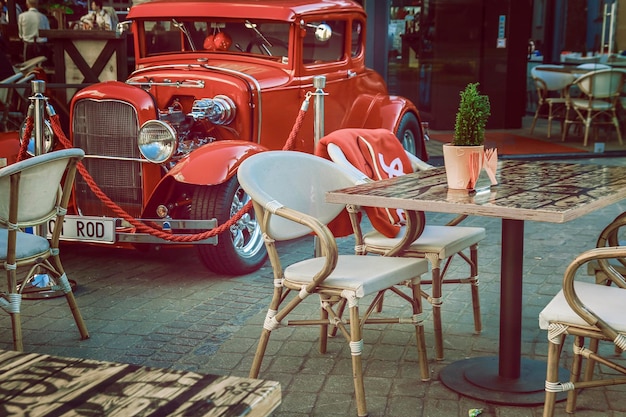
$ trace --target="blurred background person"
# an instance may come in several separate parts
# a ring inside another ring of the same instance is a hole
[[[39,36],[39,30],[50,30],[50,24],[48,18],[43,14],[37,10],[38,0],[26,0],[28,11],[21,13],[18,17],[18,30],[20,39],[24,42],[23,57],[23,61],[39,56],[44,56],[49,57],[47,50],[47,38]]]
[[[0,24],[4,24],[9,23],[10,17],[9,18],[8,4],[6,0],[0,0]],[[23,11],[19,3],[16,0],[15,4],[15,8],[16,16],[19,16],[22,12]]]
[[[111,30],[115,29],[112,22],[112,18],[107,11],[103,9],[103,4],[102,0],[93,0],[91,3],[91,7],[92,11],[80,18],[80,20],[83,25],[83,29],[88,29]]]

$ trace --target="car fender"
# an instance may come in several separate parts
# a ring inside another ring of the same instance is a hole
[[[17,158],[20,150],[20,146],[19,133],[15,131],[11,131],[9,132],[0,132],[0,158],[4,158],[6,161],[0,161],[10,165],[17,162]],[[0,167],[2,167],[1,163]]]
[[[252,155],[260,152],[267,151],[266,147],[251,142],[231,140],[213,142],[195,150],[179,162],[167,173],[166,177],[171,177],[176,181],[182,183],[196,185],[215,185],[220,184],[235,175],[237,168],[243,160]]]
[[[418,110],[410,100],[400,96],[389,96],[380,94],[378,95],[362,95],[355,101],[348,114],[343,127],[362,128],[374,129],[377,128],[386,128],[396,134],[403,116],[408,113],[414,114],[420,124],[421,121]],[[425,142],[422,139],[422,153],[426,154]]]
[[[214,142],[197,149],[177,163],[160,181],[152,192],[144,210],[144,217],[149,218],[154,215],[156,207],[160,204],[164,204],[177,196],[176,189],[183,189],[189,186],[211,186],[223,183],[235,175],[238,167],[242,161],[254,154],[268,150],[262,146],[251,142],[230,140]]]
[[[419,118],[417,109],[412,102],[403,97],[397,96],[389,96],[380,94],[376,95],[369,95],[363,94],[354,102],[345,120],[344,127],[373,128],[385,128],[395,132],[403,115],[408,112],[412,112]]]

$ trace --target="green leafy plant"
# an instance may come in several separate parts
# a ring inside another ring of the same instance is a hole
[[[469,83],[460,94],[460,104],[456,116],[453,141],[452,139],[452,144],[457,146],[462,145],[468,146],[477,145],[484,145],[485,126],[490,115],[490,103],[488,95],[481,95],[478,90],[479,83]]]

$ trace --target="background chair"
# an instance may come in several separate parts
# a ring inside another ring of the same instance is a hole
[[[320,352],[325,353],[329,326],[338,328],[349,343],[352,356],[352,371],[358,416],[367,415],[362,364],[363,342],[360,329],[367,323],[407,323],[415,326],[421,380],[430,380],[421,314],[420,275],[428,271],[428,264],[425,260],[390,257],[374,257],[351,255],[339,255],[335,239],[326,225],[346,207],[325,202],[325,194],[329,191],[353,185],[355,180],[338,165],[310,154],[288,151],[267,151],[252,156],[245,160],[238,169],[238,178],[242,187],[253,200],[256,218],[266,238],[266,245],[274,273],[274,292],[249,375],[254,378],[258,376],[271,332],[281,325],[320,325]],[[317,237],[321,256],[300,261],[283,268],[276,242],[306,236],[312,233]],[[376,305],[387,289],[411,304],[412,319],[373,317]],[[321,305],[320,319],[286,320],[287,316],[297,308],[310,295],[318,295]],[[361,316],[358,303],[366,297],[371,298],[371,304]],[[349,323],[342,320],[342,300],[346,300],[349,308]],[[410,220],[419,224],[421,217],[411,211]],[[401,290],[400,285],[408,286],[411,292],[407,295]]]
[[[86,327],[73,295],[70,284],[60,260],[58,244],[64,217],[76,171],[76,164],[85,156],[81,149],[67,149],[40,155],[8,166],[0,170],[0,264],[7,274],[7,293],[0,294],[0,307],[10,314],[12,322],[14,350],[22,351],[23,347],[20,313],[22,294],[25,288],[34,283],[39,270],[44,271],[56,281],[64,293],[82,339],[89,337]],[[30,267],[22,282],[18,284],[17,268]],[[54,227],[50,241],[44,234],[48,228],[48,221],[55,218]],[[44,231],[40,235],[22,231],[27,227],[36,229],[42,225]]]
[[[534,67],[531,71],[537,94],[537,104],[530,130],[530,134],[532,135],[538,118],[548,118],[547,138],[551,138],[551,130],[552,120],[556,118],[563,121],[565,116],[565,107],[566,103],[565,94],[565,89],[569,87],[575,80],[575,75],[567,72],[560,72],[555,70],[564,70],[564,66],[552,65],[543,65]],[[553,68],[552,72],[549,68]]]
[[[43,70],[40,65],[47,60],[44,56],[33,58],[17,65],[12,68],[13,75],[7,77],[0,81],[0,131],[14,131],[18,130],[25,119],[29,102],[28,95],[30,92],[30,87],[29,82],[42,76]],[[23,87],[19,86],[14,85],[22,83]]]
[[[364,234],[357,219],[353,217],[355,237],[355,249],[357,254],[373,253],[387,256],[391,255],[407,257],[425,258],[429,261],[431,269],[431,280],[421,280],[422,284],[430,284],[432,289],[430,294],[422,291],[423,296],[433,306],[433,319],[436,360],[444,360],[444,349],[441,310],[443,302],[443,284],[469,284],[472,302],[475,334],[479,334],[482,329],[478,283],[478,243],[486,237],[485,228],[455,226],[468,216],[459,216],[446,225],[425,225],[421,235],[402,250],[398,250],[403,235],[391,238],[375,229]],[[400,143],[391,132],[383,129],[366,130],[362,129],[344,129],[332,133],[321,139],[320,146],[326,146],[325,151],[318,147],[316,154],[327,155],[334,161],[352,172],[354,176],[364,182],[374,180],[354,166],[354,159],[359,157],[359,151],[367,148],[356,146],[359,135],[364,135],[371,139],[375,136],[386,143],[385,154],[371,159],[384,160],[383,164],[396,166],[395,172],[399,172],[396,160],[400,152],[406,155],[412,165],[407,171],[425,170],[433,167],[403,149]],[[467,277],[455,278],[446,276],[453,258],[460,258],[466,262],[469,269]],[[346,157],[345,148],[349,148],[347,153],[351,155],[352,162]]]
[[[587,146],[590,128],[605,125],[614,125],[619,143],[623,145],[620,126],[617,114],[617,108],[623,85],[624,71],[609,69],[589,72],[576,79],[572,86],[578,88],[581,93],[581,97],[573,97],[567,88],[566,93],[566,113],[562,135],[562,141],[565,141],[570,125],[574,123],[582,123],[584,127],[584,133],[583,146]]]
[[[562,289],[539,314],[539,324],[541,329],[547,330],[549,342],[546,381],[546,395],[543,416],[550,417],[554,416],[556,396],[561,392],[568,392],[566,412],[571,413],[575,412],[578,390],[602,386],[626,384],[626,368],[619,363],[615,357],[599,353],[598,341],[612,342],[619,351],[626,349],[626,317],[623,313],[623,305],[626,298],[626,283],[621,275],[610,266],[609,260],[626,257],[626,246],[594,248],[578,256],[566,269]],[[602,264],[607,276],[615,285],[608,286],[576,280],[578,270],[584,265],[595,261]],[[560,357],[563,344],[567,335],[574,335],[573,356],[569,382],[561,382],[558,377]],[[616,376],[614,372],[608,373],[593,373],[594,364],[604,365],[623,376]],[[582,379],[580,377],[583,359],[587,360],[587,368]],[[590,348],[585,347],[585,339],[590,339]],[[619,390],[614,393],[619,396]]]
[[[577,65],[576,68],[580,70],[586,70],[593,71],[605,69],[610,69],[611,67],[612,66],[606,64],[600,63],[582,63],[584,64]]]

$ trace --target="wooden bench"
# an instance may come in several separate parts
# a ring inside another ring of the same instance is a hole
[[[127,364],[0,350],[0,415],[26,415],[34,417],[48,415],[122,415],[126,417],[135,416],[230,416],[268,416],[281,402],[280,386],[279,382],[228,376],[206,375],[185,371],[151,368]]]

